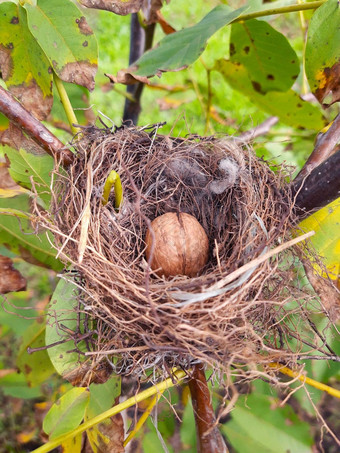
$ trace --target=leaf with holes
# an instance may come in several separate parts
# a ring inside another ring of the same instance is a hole
[[[29,29],[36,39],[50,61],[55,72],[64,81],[78,84],[84,86],[90,90],[94,89],[94,78],[97,68],[98,51],[95,37],[85,18],[76,6],[70,0],[58,0],[58,2],[52,2],[49,0],[38,0],[36,7],[27,3],[24,6],[27,11]]]
[[[45,208],[49,206],[51,195],[51,191],[50,187],[51,183],[51,174],[54,164],[53,158],[49,154],[39,155],[34,155],[22,149],[18,151],[5,146],[3,152],[10,162],[9,173],[12,178],[16,183],[25,188],[30,190],[32,190],[32,180],[34,184],[34,189],[37,193],[39,197],[43,202]]]
[[[66,393],[54,404],[52,406],[46,415],[43,424],[44,431],[48,434],[50,439],[53,439],[63,435],[73,430],[78,427],[84,417],[85,411],[88,404],[90,395],[87,387],[77,387],[71,389]]]
[[[326,107],[340,100],[340,6],[338,0],[329,0],[317,9],[313,15],[309,25],[305,55],[305,68],[307,77],[312,91],[320,103]]]
[[[208,39],[223,26],[227,25],[239,16],[247,7],[243,7],[233,11],[228,5],[219,5],[211,11],[197,24],[193,26],[168,35],[161,40],[158,46],[144,54],[135,64],[138,69],[134,71],[137,75],[144,76],[151,76],[162,71],[175,71],[186,67],[190,64],[197,60],[204,50]]]
[[[322,113],[316,106],[302,100],[297,93],[292,90],[284,92],[275,92],[273,91],[263,94],[255,90],[249,78],[247,69],[241,64],[235,64],[225,59],[221,59],[216,62],[214,69],[218,70],[232,87],[247,96],[257,105],[263,110],[272,115],[279,117],[282,122],[291,126],[316,130],[320,130],[326,123]]]
[[[255,90],[262,93],[270,91],[286,91],[291,87],[298,76],[300,70],[298,57],[286,38],[280,33],[273,28],[265,21],[250,20],[240,23],[236,23],[231,26],[230,47],[230,61],[236,64],[241,64],[247,69],[250,80]]]
[[[4,79],[9,90],[20,100],[23,105],[39,119],[42,120],[46,118],[52,107],[53,100],[52,93],[52,76],[49,62],[39,45],[29,30],[27,23],[26,10],[19,5],[11,2],[0,3],[0,67],[3,79]]]
[[[0,211],[0,243],[4,244],[14,252],[30,263],[40,265],[59,271],[63,268],[62,263],[56,259],[56,250],[52,247],[53,239],[52,234],[46,231],[40,232],[35,231],[30,222],[26,217],[30,215],[30,198],[26,195],[22,195],[9,199],[0,199],[0,209],[6,213]],[[25,213],[23,218],[6,214],[8,208],[18,210],[18,214]]]

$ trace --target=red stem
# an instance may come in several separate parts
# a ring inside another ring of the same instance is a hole
[[[0,111],[16,126],[23,130],[40,146],[49,154],[60,159],[63,165],[66,166],[72,163],[74,156],[70,150],[66,148],[62,142],[53,134],[37,119],[16,100],[12,94],[0,86]]]
[[[189,381],[189,385],[195,417],[197,437],[197,453],[227,453],[228,451],[223,438],[216,424],[216,420],[213,408],[212,407],[210,394],[204,371],[201,365],[195,365],[193,369],[192,379]]]

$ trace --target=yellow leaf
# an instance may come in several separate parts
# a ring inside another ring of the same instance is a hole
[[[340,276],[340,198],[339,198],[328,205],[302,221],[299,226],[303,232],[314,230],[315,234],[310,240],[326,267],[330,277],[337,282]],[[314,268],[320,275],[325,276],[325,272],[322,271],[319,266],[315,264]]]

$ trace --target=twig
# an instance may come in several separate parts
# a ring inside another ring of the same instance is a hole
[[[131,15],[130,36],[130,45],[129,66],[139,59],[144,52],[151,48],[155,29],[155,24],[151,24],[143,28],[139,21],[138,13],[134,13]],[[135,125],[137,124],[139,115],[141,110],[141,105],[140,101],[144,86],[142,82],[136,84],[127,86],[127,93],[134,98],[133,102],[128,97],[125,102],[123,118],[123,123],[131,123]]]
[[[282,365],[278,363],[270,363],[269,366],[275,370],[292,378],[297,379],[303,383],[307,383],[309,385],[313,386],[313,387],[326,392],[335,397],[340,398],[340,390],[336,389],[312,379],[305,376],[299,372],[294,371],[289,368]]]
[[[242,133],[238,136],[234,138],[236,138],[236,140],[240,140],[244,143],[248,143],[250,142],[255,138],[259,136],[266,135],[270,130],[278,121],[278,117],[273,116],[269,118],[257,126]]]
[[[13,124],[23,130],[40,146],[49,154],[61,160],[62,164],[66,166],[72,163],[74,157],[71,151],[65,147],[63,143],[55,136],[37,119],[16,100],[11,93],[0,86],[0,112],[4,114]]]
[[[265,10],[252,13],[248,13],[242,14],[232,21],[231,24],[261,17],[273,15],[277,15],[286,13],[302,11],[312,9],[316,9],[323,5],[327,0],[320,0],[322,1],[317,1],[304,3],[300,3],[287,6],[280,7],[274,8],[269,8]]]
[[[154,407],[157,403],[161,397],[164,391],[164,390],[158,393],[154,396],[144,412],[138,421],[133,429],[129,434],[127,438],[124,441],[123,446],[125,447],[138,433],[150,415]]]
[[[62,444],[67,440],[72,438],[109,418],[138,403],[150,397],[165,391],[167,389],[179,384],[187,375],[184,371],[179,370],[174,373],[173,377],[152,386],[108,410],[85,422],[76,428],[50,441],[34,450],[32,453],[45,453],[50,451]]]
[[[223,438],[216,425],[216,418],[212,407],[210,394],[204,371],[201,365],[195,365],[193,369],[192,378],[189,382],[189,386],[192,400],[196,425],[197,439],[197,453],[227,453],[228,451]]]
[[[338,151],[317,167],[313,169],[305,179],[297,178],[292,184],[291,188],[293,197],[295,197],[295,204],[294,211],[298,219],[298,221],[330,203],[340,196],[340,149]]]
[[[335,148],[340,141],[340,114],[338,114],[334,121],[325,133],[321,133],[317,138],[316,145],[313,151],[304,165],[302,169],[296,177],[295,179],[298,180],[305,178],[311,171],[325,160],[331,156]]]

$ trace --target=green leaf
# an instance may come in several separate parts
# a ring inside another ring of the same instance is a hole
[[[15,4],[11,2],[0,3],[0,68],[4,79],[8,88],[21,102],[25,107],[41,120],[46,118],[52,107],[53,100],[52,93],[52,76],[49,63],[41,48],[28,29],[27,22],[26,12],[19,4]]]
[[[56,73],[62,80],[84,86],[90,90],[94,89],[94,78],[97,68],[98,51],[95,37],[85,18],[76,6],[69,0],[58,0],[58,2],[53,2],[49,0],[38,0],[36,7],[27,3],[25,5],[28,16],[28,25],[31,32],[37,40],[51,63],[53,68]]]
[[[46,209],[49,206],[51,197],[51,191],[50,187],[51,183],[51,175],[54,165],[54,160],[49,154],[34,155],[22,149],[18,151],[12,148],[5,146],[3,151],[10,161],[10,165],[9,172],[14,181],[21,186],[30,190],[32,189],[31,178],[34,182],[35,190],[43,202]]]
[[[30,388],[28,386],[24,375],[16,373],[6,375],[0,379],[0,386],[1,390],[4,395],[22,399],[34,399],[42,397],[42,392],[40,387]]]
[[[280,33],[273,28],[265,21],[250,20],[240,23],[236,23],[231,26],[230,47],[230,61],[236,64],[240,63],[247,69],[250,80],[256,92],[264,93],[271,91],[286,91],[291,87],[298,76],[300,70],[298,57],[286,38]]]
[[[26,377],[29,387],[36,387],[50,377],[55,371],[55,370],[50,360],[46,350],[38,351],[28,355],[27,348],[37,348],[45,346],[45,322],[41,319],[30,325],[28,329],[24,332],[21,345],[17,357],[17,365],[18,367]]]
[[[113,406],[116,398],[120,396],[121,392],[121,378],[118,376],[112,376],[109,380],[101,384],[90,384],[90,401],[85,414],[85,421],[90,419],[104,412]],[[119,432],[122,428],[120,426],[116,427],[115,419],[110,418],[97,425],[87,430],[87,435],[93,451],[95,453],[102,451],[101,446],[110,444],[110,439],[115,432]]]
[[[58,400],[50,409],[46,415],[43,424],[43,429],[49,436],[50,440],[67,433],[78,427],[84,417],[85,411],[88,404],[90,395],[88,389],[84,387],[77,387],[71,389]]]
[[[56,251],[52,248],[51,243],[53,243],[53,237],[51,233],[46,231],[44,232],[36,233],[27,219],[14,217],[0,213],[0,243],[5,244],[15,253],[22,256],[26,260],[35,264],[41,264],[54,270],[59,271],[63,268],[63,264],[56,258]],[[10,207],[26,213],[30,211],[28,195],[21,195],[10,199],[0,199],[0,208],[6,208]]]
[[[262,395],[251,394],[245,398],[240,399],[231,414],[232,420],[223,425],[221,429],[230,441],[235,450],[244,453],[250,453],[256,451],[268,453],[288,453],[312,453],[313,439],[310,434],[310,428],[308,424],[301,421],[289,406],[282,408],[278,406],[273,407],[275,402],[272,398]]]
[[[111,408],[114,404],[115,400],[121,393],[121,380],[120,376],[113,376],[104,383],[100,384],[91,383],[90,387],[90,402],[87,408],[86,414],[86,418],[89,419],[94,417]]]
[[[145,76],[150,76],[155,74],[160,71],[168,71],[182,69],[195,61],[201,54],[204,50],[207,41],[215,32],[235,19],[246,9],[246,6],[233,11],[228,5],[219,5],[207,14],[198,24],[169,35],[162,39],[157,47],[145,53],[136,63],[138,69],[134,72],[138,75]]]
[[[292,90],[285,92],[270,92],[265,94],[255,91],[248,76],[247,69],[241,64],[238,65],[224,59],[219,59],[215,65],[215,69],[222,73],[225,78],[232,87],[247,96],[257,105],[263,110],[272,115],[279,117],[282,122],[291,126],[310,129],[319,130],[325,125],[325,120],[323,115],[319,109],[311,104],[302,100],[297,93]]]
[[[77,287],[71,280],[60,279],[52,296],[48,309],[48,315],[46,327],[46,336],[45,341],[47,346],[65,340],[66,341],[49,348],[48,353],[51,361],[57,372],[63,376],[71,376],[76,377],[77,372],[81,367],[85,360],[84,356],[75,351],[75,343],[71,336],[77,333],[79,327],[82,323],[77,314],[79,291]],[[83,342],[79,342],[76,347],[82,351],[86,351],[86,344]]]
[[[317,9],[313,15],[309,25],[307,39],[305,54],[305,71],[312,91],[318,100],[325,106],[331,105],[335,102],[340,100],[340,6],[338,0],[329,0]],[[325,99],[332,94],[332,99],[328,102],[324,102]]]
[[[326,266],[330,277],[337,281],[340,277],[340,197],[328,205],[308,217],[299,224],[299,227],[305,232],[314,230],[315,234],[309,239]],[[326,276],[317,264],[314,264],[315,268],[320,275]]]

